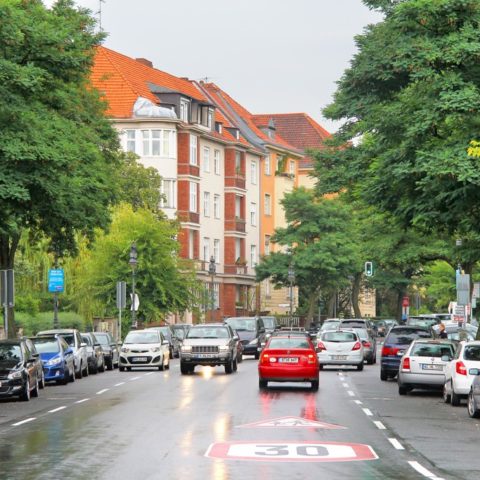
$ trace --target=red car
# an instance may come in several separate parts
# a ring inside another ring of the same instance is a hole
[[[290,336],[287,334],[284,336],[274,336],[269,339],[260,357],[258,366],[259,378],[259,388],[263,389],[267,387],[269,381],[278,382],[311,382],[311,389],[317,392],[319,385],[319,367],[315,347],[308,337]]]

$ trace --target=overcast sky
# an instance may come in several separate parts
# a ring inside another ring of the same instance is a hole
[[[380,20],[379,14],[368,10],[359,0],[171,0],[105,0],[102,5],[102,27],[108,34],[105,46],[129,56],[149,58],[157,69],[198,80],[206,77],[216,83],[253,113],[306,112],[332,132],[338,126],[322,118],[321,109],[331,102],[338,81],[355,52],[354,36],[362,32],[365,26]],[[76,4],[89,8],[98,16],[100,0],[77,0]],[[54,0],[45,0],[44,4],[51,5]]]

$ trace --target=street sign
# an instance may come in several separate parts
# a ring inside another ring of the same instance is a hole
[[[461,305],[467,305],[470,301],[470,274],[459,274],[456,279],[457,299],[457,303]]]
[[[15,277],[13,268],[6,270],[0,270],[0,303],[2,307],[15,307]]]
[[[64,291],[64,269],[50,269],[48,273],[48,291],[51,293],[60,293]]]
[[[122,309],[126,308],[126,282],[117,282],[116,297],[116,303],[117,309]]]
[[[134,295],[130,294],[130,298],[132,303],[131,304],[131,308],[130,308],[133,312],[134,306],[135,303],[135,311],[138,311],[139,305],[140,304],[138,294],[135,294],[135,302],[133,302],[133,296]]]
[[[480,298],[480,282],[474,282],[474,287],[473,289],[472,298]]]
[[[314,420],[292,416],[287,416],[266,420],[260,421],[248,424],[238,426],[237,428],[311,428],[334,429],[345,429],[346,427]]]
[[[351,443],[308,441],[294,442],[290,441],[262,442],[237,441],[211,444],[206,453],[205,457],[214,458],[249,461],[272,462],[341,462],[375,460],[379,458],[369,445]]]

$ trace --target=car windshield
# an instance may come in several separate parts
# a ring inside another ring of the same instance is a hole
[[[185,330],[182,328],[174,328],[174,333],[175,337],[181,340],[183,340],[185,337]]]
[[[256,322],[254,318],[231,318],[226,320],[226,324],[227,322],[234,330],[241,331],[255,331],[256,327]]]
[[[441,344],[421,343],[417,343],[412,347],[411,356],[426,357],[433,357],[440,358],[445,355],[449,355],[448,356],[453,358],[454,350],[452,345]]]
[[[386,340],[385,341],[386,344],[400,344],[405,345],[409,344],[414,340],[420,338],[432,338],[429,332],[425,330],[419,330],[407,328],[402,328],[394,329],[390,330],[390,331]]]
[[[161,332],[162,332],[163,335],[169,339],[171,338],[171,331],[169,327],[161,327],[157,329]]]
[[[110,344],[108,336],[103,334],[96,334],[96,337],[98,341],[101,345],[108,345]]]
[[[83,336],[82,334],[82,342],[86,343],[87,345],[91,346],[93,343],[90,337],[88,336]]]
[[[32,340],[36,348],[38,353],[59,353],[60,349],[58,340],[50,338],[43,338],[38,338],[32,339]]]
[[[59,334],[62,336],[69,346],[73,347],[75,346],[75,342],[74,335],[72,334]]]
[[[480,345],[472,345],[468,346],[468,344],[465,348],[464,353],[464,360],[480,361]]]
[[[273,337],[270,341],[268,348],[273,349],[289,349],[293,348],[304,349],[311,349],[309,342],[305,338],[297,337],[291,337],[287,338],[283,337]]]
[[[0,361],[14,361],[18,362],[21,361],[21,350],[20,345],[14,344],[0,344]]]
[[[368,338],[368,333],[366,329],[364,328],[354,328],[355,331],[358,335],[361,340],[367,340]]]
[[[322,335],[322,340],[329,342],[339,342],[337,343],[346,342],[353,342],[357,340],[357,335],[353,332],[327,332]]]
[[[407,322],[407,325],[416,326],[427,327],[427,328],[435,325],[438,323],[436,319],[432,318],[409,318]]]
[[[340,323],[340,321],[325,321],[322,326],[321,329],[323,331],[327,330],[336,329]]]
[[[262,317],[264,318],[262,318],[265,328],[270,329],[274,329],[276,326],[275,318]]]
[[[159,343],[159,334],[156,332],[130,332],[125,339],[124,343],[129,344],[148,344]]]
[[[199,327],[197,328],[191,328],[188,333],[186,338],[189,339],[216,338],[229,338],[229,334],[226,327]]]
[[[341,323],[342,328],[344,326],[348,328],[352,328],[356,327],[363,328],[367,325],[366,324],[364,321],[360,320],[345,320],[341,321]]]

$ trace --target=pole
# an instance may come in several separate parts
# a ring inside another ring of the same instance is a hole
[[[135,279],[136,281],[135,274],[135,268],[132,268],[132,329],[136,329],[136,317],[135,290]]]
[[[121,337],[122,319],[122,308],[119,308],[119,322],[117,332],[117,342],[119,342],[121,341]]]
[[[54,292],[53,302],[54,304],[54,309],[53,326],[54,330],[59,328],[58,309],[58,292]],[[54,261],[55,269],[58,269],[58,255],[59,254],[55,253],[55,259]]]
[[[294,282],[290,281],[290,320],[292,319],[293,313],[293,283]]]
[[[1,301],[3,305],[4,309],[4,322],[5,338],[7,339],[9,338],[8,323],[8,296],[7,292],[8,288],[7,283],[7,270],[2,270],[0,271],[2,286],[1,292],[2,296]]]
[[[214,289],[214,276],[212,273],[211,278],[211,310],[210,321],[213,322],[214,320],[214,310],[215,306]]]

